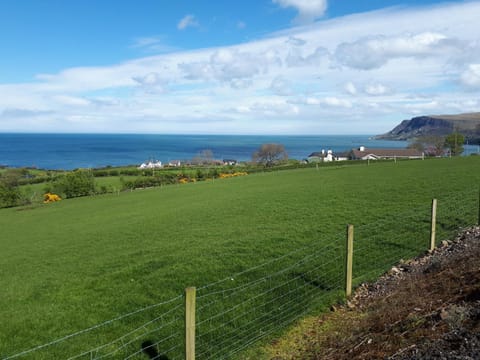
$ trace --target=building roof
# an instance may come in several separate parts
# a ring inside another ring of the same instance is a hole
[[[324,153],[318,152],[314,152],[309,155],[307,156],[310,157],[324,157],[328,154]]]
[[[366,156],[371,155],[380,158],[391,158],[395,157],[402,158],[400,157],[413,158],[418,158],[423,156],[423,153],[415,149],[366,149],[362,151],[354,149],[352,151],[355,158],[362,158]]]

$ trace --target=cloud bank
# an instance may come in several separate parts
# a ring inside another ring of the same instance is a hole
[[[108,66],[67,68],[57,73],[37,75],[30,83],[0,84],[0,131],[89,132],[219,133],[240,134],[272,134],[379,133],[387,131],[401,120],[420,114],[480,111],[480,47],[477,35],[479,31],[480,2],[465,2],[410,9],[389,9],[311,23],[326,11],[325,1],[274,0],[279,6],[292,7],[298,11],[298,17],[309,24],[289,29],[258,40],[232,46],[186,51],[177,51],[139,58]],[[149,48],[162,43],[161,38],[138,38],[134,46]],[[179,31],[198,24],[194,15],[187,15],[178,24]]]

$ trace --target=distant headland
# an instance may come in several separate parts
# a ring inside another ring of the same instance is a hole
[[[415,117],[409,120],[404,120],[392,130],[384,134],[375,136],[374,139],[391,140],[410,140],[421,137],[428,136],[445,136],[455,131],[465,136],[465,140],[470,144],[480,144],[480,111],[473,113],[467,113],[452,115],[432,115]]]

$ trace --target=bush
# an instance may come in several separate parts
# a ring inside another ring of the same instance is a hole
[[[25,169],[7,169],[4,173],[0,174],[0,207],[11,207],[21,205],[24,201],[22,194],[20,191],[19,186],[21,181],[29,172]]]
[[[42,202],[47,203],[56,202],[61,200],[61,197],[55,194],[50,193],[46,193],[45,195],[44,193],[44,201]]]
[[[84,196],[93,195],[95,192],[95,184],[94,177],[92,172],[88,170],[74,170],[76,171],[70,172],[63,176],[56,179],[47,190],[47,192],[52,192],[62,194],[67,198],[79,197]]]
[[[17,186],[9,186],[7,183],[0,181],[0,206],[1,208],[6,207],[11,207],[19,205],[21,201],[21,194]]]

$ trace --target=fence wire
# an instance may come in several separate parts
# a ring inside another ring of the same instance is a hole
[[[196,331],[196,356],[200,359],[224,359],[233,358],[260,340],[282,332],[290,325],[307,314],[321,310],[344,297],[346,233],[319,236],[312,245],[301,247],[282,256],[209,284],[197,288]],[[7,356],[2,359],[146,359],[140,344],[147,339],[151,340],[149,346],[168,356],[170,360],[184,358],[184,299],[182,294],[167,301],[145,307],[31,349]],[[354,244],[353,285],[374,280],[401,259],[407,259],[423,253],[428,249],[431,223],[431,204],[427,203],[405,212],[379,215],[377,221],[354,227]],[[438,198],[437,219],[437,245],[441,240],[449,238],[461,228],[475,224],[478,220],[479,202],[478,189],[465,189],[454,194]]]

